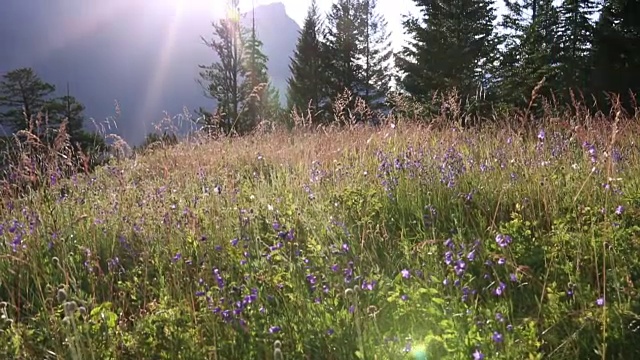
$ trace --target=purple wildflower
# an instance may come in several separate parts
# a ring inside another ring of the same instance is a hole
[[[546,134],[544,130],[545,129],[541,129],[538,134],[537,136],[539,140],[540,142],[541,140],[541,142],[545,140]]]
[[[501,343],[503,342],[503,338],[502,334],[494,330],[492,338],[495,343]]]
[[[485,358],[484,354],[477,349],[476,349],[473,354],[473,359],[476,360],[483,360]]]
[[[498,234],[495,239],[499,246],[503,248],[507,246],[512,242],[512,238],[508,235]]]
[[[270,333],[275,334],[281,331],[281,327],[277,326],[271,326],[269,329],[269,331]]]

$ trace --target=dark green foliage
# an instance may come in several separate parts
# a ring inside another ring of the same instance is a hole
[[[334,3],[327,17],[326,26],[320,29],[320,20],[315,2],[310,8],[305,21],[290,68],[292,72],[288,90],[289,106],[308,117],[307,108],[311,110],[312,122],[326,121],[342,115],[334,113],[334,101],[347,90],[352,94],[351,99],[341,98],[348,103],[341,105],[347,107],[354,106],[356,97],[362,98],[367,106],[374,109],[381,107],[390,88],[392,51],[391,50],[390,35],[387,31],[385,18],[376,12],[377,2],[373,0],[342,0]]]
[[[628,110],[633,106],[628,92],[635,92],[635,101],[640,90],[640,14],[640,0],[607,0],[604,5],[595,29],[593,48],[594,56],[593,61],[594,67],[591,79],[591,85],[600,99],[604,98],[602,92],[606,91],[621,95]]]
[[[324,57],[330,60],[325,62],[324,68],[328,100],[323,107],[336,118],[342,118],[344,114],[333,114],[334,106],[332,100],[341,97],[338,102],[346,102],[342,107],[353,108],[357,97],[361,98],[368,107],[374,109],[382,106],[389,90],[389,85],[391,78],[391,66],[390,62],[392,54],[385,20],[376,10],[377,4],[375,0],[339,0],[333,4],[327,18],[327,25],[324,32],[322,44],[322,52]],[[345,90],[351,92],[351,98],[344,96]]]
[[[284,110],[280,102],[280,92],[273,84],[270,80],[266,83],[266,87],[263,91],[261,97],[261,101],[262,119],[273,122],[274,121],[280,121],[283,115],[285,115]]]
[[[85,106],[79,102],[74,96],[68,94],[61,97],[53,99],[44,106],[49,118],[51,126],[48,130],[45,136],[46,141],[50,143],[54,140],[58,133],[61,124],[66,121],[65,129],[69,142],[75,148],[79,148],[85,153],[105,151],[107,147],[103,137],[94,133],[87,132],[83,127],[85,119],[83,113],[85,110]]]
[[[29,121],[34,120],[48,100],[50,95],[55,91],[55,87],[41,80],[35,71],[30,68],[22,68],[10,71],[3,75],[0,84],[0,124],[10,127],[14,131],[25,130],[29,128]]]
[[[65,124],[64,132],[66,142],[75,149],[80,149],[86,154],[106,150],[106,143],[101,136],[87,132],[83,128],[85,107],[75,97],[70,95],[68,89],[66,95],[59,97],[53,97],[55,87],[39,78],[35,71],[30,68],[21,68],[6,73],[0,83],[0,109],[6,110],[0,114],[0,123],[10,128],[14,133],[23,130],[28,130],[47,146],[53,146],[56,139],[60,140],[59,136],[62,125]]]
[[[434,93],[458,89],[463,108],[469,97],[473,98],[477,88],[482,85],[489,103],[507,108],[526,108],[533,114],[542,114],[544,102],[552,101],[565,105],[557,110],[571,108],[573,96],[580,102],[595,95],[602,105],[603,91],[611,91],[629,98],[628,93],[640,91],[639,59],[640,51],[638,10],[640,6],[637,1],[605,1],[599,21],[595,25],[592,16],[600,11],[599,4],[591,0],[566,0],[555,6],[552,0],[505,0],[506,11],[500,23],[500,36],[493,33],[491,2],[468,0],[454,2],[416,0],[415,4],[421,9],[421,17],[406,17],[402,25],[411,38],[398,56],[397,66],[401,76],[398,80],[401,89],[426,104],[431,103]],[[634,102],[626,102],[628,110]],[[496,40],[502,45],[497,49]]]
[[[323,52],[331,57],[332,61],[328,62],[326,69],[328,93],[330,99],[333,99],[346,90],[357,92],[362,86],[362,77],[363,65],[358,63],[359,47],[361,45],[362,33],[360,26],[360,21],[358,11],[357,2],[348,0],[338,0],[332,5],[331,10],[327,16],[327,26],[325,30],[323,42]]]
[[[66,95],[59,98],[54,99],[48,102],[45,106],[47,112],[50,119],[54,119],[56,124],[61,124],[63,120],[67,120],[67,130],[70,135],[73,136],[81,132],[84,120],[83,111],[84,113],[85,108],[83,104],[79,103],[75,97],[68,95]]]
[[[593,32],[593,25],[590,18],[596,10],[596,4],[594,0],[564,0],[559,8],[560,22],[558,29],[558,36],[559,52],[556,56],[560,64],[559,69],[559,81],[562,85],[560,99],[563,103],[571,100],[567,90],[580,91],[587,88],[591,62],[591,47]]]
[[[491,0],[462,0],[454,2],[439,0],[414,0],[415,5],[420,9],[420,17],[410,16],[403,21],[404,30],[412,37],[411,42],[403,46],[397,61],[398,70],[401,72],[400,85],[404,91],[425,102],[429,101],[434,93],[456,89],[462,98],[474,95],[478,88],[486,84],[487,66],[494,58],[497,42],[492,23],[495,19]]]
[[[312,119],[312,123],[317,121],[317,112],[321,101],[325,100],[326,89],[325,74],[323,67],[327,59],[326,54],[322,52],[321,33],[321,21],[318,12],[316,1],[314,0],[306,16],[303,27],[300,32],[294,55],[291,59],[290,67],[291,75],[288,81],[287,97],[288,101],[287,107],[291,110],[296,109],[299,113],[306,113],[307,108],[311,111]]]
[[[544,84],[539,89],[539,94],[551,96],[550,90],[558,89],[558,60],[557,55],[560,50],[558,40],[559,14],[552,0],[532,0],[520,1],[506,1],[508,11],[503,18],[502,27],[509,35],[505,39],[504,47],[496,72],[498,81],[496,99],[501,102],[510,106],[521,108],[528,105],[531,98],[532,90],[544,79]]]

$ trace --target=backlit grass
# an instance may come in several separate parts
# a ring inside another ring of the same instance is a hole
[[[387,124],[380,128],[362,127],[344,131],[276,133],[237,139],[181,144],[107,166],[90,175],[77,174],[70,179],[51,178],[47,187],[22,199],[6,199],[0,222],[0,359],[398,359],[419,358],[415,349],[425,351],[429,359],[638,359],[639,300],[635,283],[640,280],[640,159],[632,132],[565,130],[549,125],[527,135],[505,130],[436,130],[401,124],[393,128]]]

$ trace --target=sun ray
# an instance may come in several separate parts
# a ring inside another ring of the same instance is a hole
[[[147,87],[142,105],[139,113],[136,119],[144,119],[148,116],[156,113],[151,109],[156,109],[159,105],[159,99],[164,88],[168,73],[168,69],[172,55],[174,51],[177,40],[177,30],[182,20],[183,22],[184,1],[180,1],[176,7],[176,11],[163,36],[166,40],[160,51],[157,63],[152,73],[152,78]],[[142,120],[144,128],[145,134],[149,133],[147,126],[149,121]]]

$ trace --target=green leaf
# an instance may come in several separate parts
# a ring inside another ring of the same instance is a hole
[[[441,305],[445,303],[445,300],[441,298],[439,298],[435,297],[431,299],[433,302],[439,305]]]

